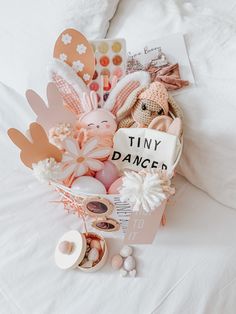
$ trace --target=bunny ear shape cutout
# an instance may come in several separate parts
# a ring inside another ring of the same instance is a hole
[[[124,117],[132,108],[132,104],[134,99],[140,90],[147,87],[150,83],[150,74],[144,71],[138,71],[140,72],[135,72],[127,75],[122,79],[118,82],[111,92],[108,98],[103,107],[105,109],[110,110],[113,114],[117,115],[120,109],[121,116],[120,118]]]
[[[84,92],[88,93],[89,91],[86,85],[80,77],[78,77],[71,67],[65,63],[59,60],[55,59],[51,63],[49,67],[49,77],[56,85],[58,89],[61,96],[62,96],[65,106],[72,112],[77,115],[83,113],[84,111],[82,104],[82,96]]]
[[[63,106],[63,99],[55,83],[50,82],[47,86],[47,91],[48,107],[61,106]]]
[[[36,115],[37,117],[43,114],[44,114],[46,108],[45,107],[45,103],[43,99],[34,91],[30,89],[28,90],[27,90],[25,95],[26,95],[27,100],[30,106]]]
[[[9,128],[7,132],[11,140],[16,146],[22,150],[23,149],[26,147],[30,146],[31,143],[30,142],[25,135],[18,130],[14,128]]]
[[[34,92],[35,91],[30,90],[26,92],[26,96],[30,105],[33,110],[37,115],[36,121],[45,128],[47,134],[51,128],[56,126],[61,123],[69,123],[73,125],[76,123],[76,116],[66,109],[63,104],[63,100],[54,83],[49,83],[47,89],[48,105],[43,101],[41,97]]]
[[[46,133],[42,126],[39,124],[34,122],[30,124],[29,131],[31,136],[32,142],[37,142],[46,143],[44,142],[48,143],[49,141]]]
[[[27,167],[32,168],[32,164],[48,158],[54,158],[58,162],[60,162],[62,158],[62,152],[54,145],[50,144],[47,136],[42,126],[37,123],[32,123],[29,128],[30,135],[33,141],[28,140],[19,130],[13,128],[8,130],[8,134],[12,141],[16,145],[20,148],[21,152],[20,156],[22,161]]]

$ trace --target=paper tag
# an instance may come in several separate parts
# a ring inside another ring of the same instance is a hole
[[[152,212],[148,213],[144,211],[135,212],[131,214],[128,225],[128,229],[127,229],[124,241],[125,244],[150,244],[152,243],[159,228],[161,221],[166,205],[166,201],[164,201],[161,205]]]
[[[122,171],[127,169],[130,170],[139,171],[145,169],[156,168],[160,168],[171,172],[180,148],[180,141],[176,136],[155,130],[144,128],[129,128],[125,129],[120,129],[115,133],[114,140],[113,151],[110,156],[110,160]]]

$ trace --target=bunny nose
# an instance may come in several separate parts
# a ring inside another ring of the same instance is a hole
[[[98,125],[95,127],[100,128],[100,126]]]

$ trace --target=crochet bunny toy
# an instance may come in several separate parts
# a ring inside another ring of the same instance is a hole
[[[118,123],[118,128],[141,127],[149,127],[158,129],[160,127],[162,131],[167,131],[173,118],[170,116],[170,112],[178,119],[176,125],[181,125],[182,112],[178,105],[174,101],[172,97],[168,93],[164,85],[159,82],[150,83],[150,77],[147,72],[139,71],[128,75],[118,83],[111,93],[105,105],[105,108],[109,109],[116,115]],[[163,115],[168,123],[163,123],[163,119],[157,123],[153,123],[150,127],[151,122],[155,119]],[[163,128],[165,124],[166,128]]]
[[[118,126],[119,128],[136,127],[148,127],[152,120],[158,116],[163,115],[168,116],[169,112],[169,96],[167,91],[163,84],[156,82],[152,82],[149,86],[134,97],[133,101],[124,105],[117,113],[117,119],[120,121]],[[172,104],[173,113],[178,117],[182,116],[181,115],[181,111],[173,102]]]

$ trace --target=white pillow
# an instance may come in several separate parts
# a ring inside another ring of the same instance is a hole
[[[180,32],[184,33],[191,63],[196,82],[196,86],[176,97],[184,112],[184,149],[182,158],[180,163],[179,170],[189,181],[210,194],[214,198],[228,206],[236,208],[236,93],[236,22],[235,18],[236,8],[233,0],[227,1],[227,5],[221,1],[216,2],[200,0],[193,2],[167,0],[163,1],[151,0],[122,0],[113,19],[109,30],[108,37],[125,37],[127,41],[127,48],[136,48],[148,41],[173,33]]]
[[[90,39],[100,38],[104,37],[109,26],[109,21],[112,17],[120,0],[42,0],[38,1],[26,0],[7,0],[2,3],[0,10],[0,81],[24,95],[26,89],[31,88],[36,89],[40,94],[45,93],[46,83],[48,81],[47,66],[52,57],[53,47],[56,40],[60,33],[67,27],[73,27],[85,34]]]

